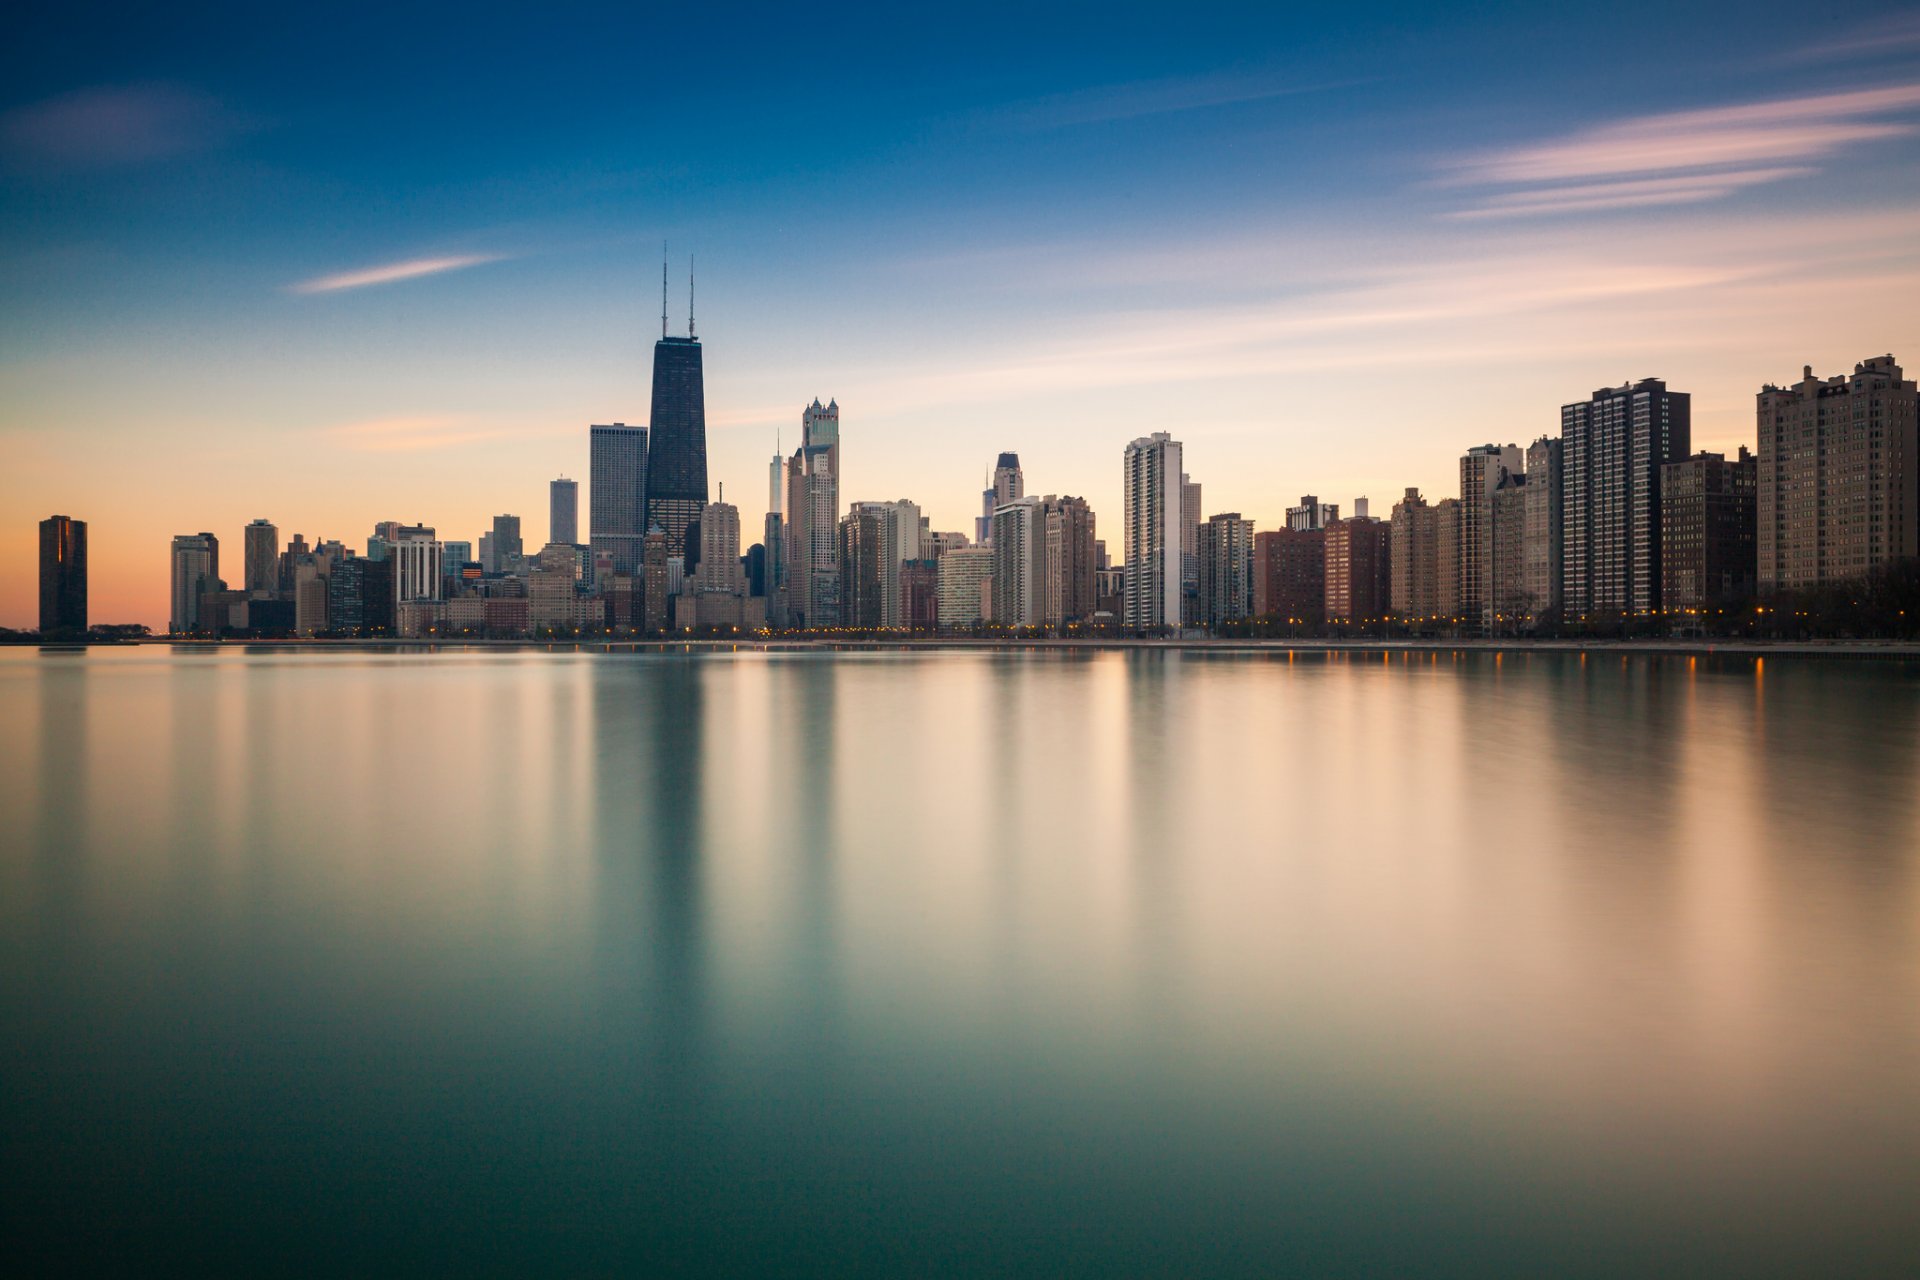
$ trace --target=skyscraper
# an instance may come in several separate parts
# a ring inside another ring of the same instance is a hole
[[[840,454],[837,401],[822,407],[817,398],[802,411],[802,443],[789,460],[786,514],[788,530],[787,580],[789,625],[818,628],[838,626],[841,618],[838,543]]]
[[[1378,620],[1388,611],[1391,585],[1391,529],[1387,522],[1359,515],[1330,522],[1325,528],[1325,613],[1328,620],[1361,625]]]
[[[1769,593],[1862,578],[1891,559],[1920,555],[1920,393],[1890,354],[1857,363],[1854,372],[1819,380],[1806,365],[1801,383],[1785,388],[1767,385],[1758,393],[1757,566],[1759,591]]]
[[[577,520],[578,482],[563,476],[550,481],[550,510],[549,543],[578,544],[578,524]]]
[[[42,638],[84,637],[88,628],[88,576],[87,524],[63,515],[54,515],[40,522],[39,577],[39,628]]]
[[[1542,436],[1527,449],[1523,545],[1523,587],[1534,623],[1548,617],[1558,617],[1562,602],[1562,559],[1564,551],[1563,511],[1563,444],[1559,438]]]
[[[1204,625],[1213,626],[1251,616],[1253,611],[1254,523],[1234,512],[1214,515],[1198,528],[1198,588],[1200,620]]]
[[[670,590],[669,559],[665,533],[657,530],[642,539],[642,566],[641,579],[642,601],[642,629],[650,634],[664,631],[668,621],[668,602]]]
[[[1458,555],[1459,589],[1459,612],[1469,625],[1490,629],[1496,607],[1494,573],[1495,518],[1494,495],[1506,477],[1523,473],[1523,456],[1517,445],[1487,445],[1471,447],[1460,460],[1460,525]]]
[[[977,519],[975,541],[983,546],[991,541],[994,512],[998,507],[1024,496],[1024,478],[1017,452],[1001,452],[998,457],[989,487],[982,493],[982,515]]]
[[[840,626],[872,629],[887,625],[885,597],[889,563],[896,555],[893,525],[895,510],[889,503],[855,502],[839,525],[839,579],[841,594]]]
[[[702,348],[693,332],[690,312],[688,337],[666,336],[663,310],[663,335],[654,348],[650,433],[645,481],[647,527],[657,524],[666,533],[671,553],[698,558],[698,549],[687,544],[687,530],[696,523],[708,499]]]
[[[789,624],[786,605],[786,570],[788,537],[783,514],[785,501],[785,462],[777,447],[770,464],[768,506],[764,524],[762,590],[767,602],[767,618],[769,626],[784,627]]]
[[[262,518],[251,522],[244,530],[244,577],[242,589],[252,596],[272,595],[278,584],[278,529],[272,522]]]
[[[391,544],[390,557],[394,571],[394,598],[397,603],[440,600],[443,596],[442,575],[443,548],[431,526],[401,526]]]
[[[493,517],[491,534],[492,564],[483,563],[484,572],[498,574],[512,572],[524,555],[520,516],[502,513]]]
[[[1690,454],[1690,395],[1668,390],[1663,380],[1645,379],[1635,383],[1597,390],[1589,400],[1563,406],[1561,421],[1563,492],[1563,610],[1570,619],[1651,612],[1660,608],[1660,490],[1662,467]]]
[[[1180,626],[1182,597],[1181,555],[1183,544],[1182,446],[1167,433],[1159,432],[1130,442],[1123,453],[1123,533],[1125,577],[1124,625],[1133,631]]]
[[[1045,602],[1042,621],[1055,626],[1085,621],[1096,612],[1097,539],[1094,513],[1084,498],[1069,496],[1047,500],[1045,511]]]
[[[1199,529],[1202,522],[1203,498],[1202,485],[1183,474],[1181,478],[1181,571],[1182,601],[1181,620],[1184,625],[1201,625],[1204,621],[1204,609],[1200,600]]]
[[[1534,626],[1535,609],[1526,574],[1528,498],[1535,485],[1525,473],[1509,473],[1503,476],[1492,497],[1492,540],[1490,586],[1487,611],[1492,630],[1497,634],[1516,634]]]
[[[1451,604],[1441,604],[1438,589],[1437,537],[1438,525],[1436,509],[1427,503],[1416,488],[1408,487],[1401,503],[1395,504],[1391,512],[1391,574],[1390,603],[1392,610],[1411,625],[1451,612]]]
[[[1045,603],[1045,498],[1025,496],[1011,500],[995,509],[991,541],[993,592],[992,620],[1008,627],[1032,627],[1042,625]]]
[[[634,572],[641,565],[643,540],[647,530],[645,520],[649,451],[649,429],[618,423],[590,427],[590,482],[589,499],[590,547],[594,553],[611,552],[615,572]]]
[[[219,545],[217,537],[208,531],[192,535],[176,535],[172,540],[170,554],[170,633],[177,636],[191,634],[199,630],[201,598],[208,592],[219,590],[222,585],[219,575]]]

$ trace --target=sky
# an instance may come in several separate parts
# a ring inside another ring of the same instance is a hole
[[[705,355],[710,479],[758,530],[775,442],[791,450],[807,401],[840,402],[845,500],[913,498],[940,528],[971,532],[986,473],[1001,450],[1020,453],[1029,493],[1083,494],[1114,534],[1125,442],[1160,429],[1180,439],[1207,513],[1237,511],[1270,529],[1304,493],[1383,514],[1407,487],[1451,495],[1464,448],[1555,433],[1561,404],[1646,376],[1693,394],[1695,448],[1751,445],[1755,391],[1887,353],[1920,363],[1920,7],[1876,4],[1268,5],[666,6],[40,5],[12,17],[0,62],[0,627],[36,625],[36,522],[56,512],[89,521],[92,621],[166,624],[168,539],[206,529],[220,536],[235,580],[246,521],[361,546],[377,520],[420,521],[475,544],[495,513],[519,513],[529,541],[545,539],[549,478],[586,478],[589,423],[646,421],[665,243],[671,328],[684,333],[691,258]]]

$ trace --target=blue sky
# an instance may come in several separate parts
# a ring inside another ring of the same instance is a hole
[[[844,406],[848,498],[914,497],[941,527],[968,529],[982,471],[1002,448],[1022,453],[1031,491],[1085,493],[1113,527],[1121,445],[1151,429],[1177,433],[1213,510],[1240,509],[1268,528],[1301,492],[1386,507],[1407,484],[1447,494],[1463,447],[1552,431],[1560,403],[1628,378],[1659,375],[1696,394],[1696,443],[1730,449],[1749,437],[1756,386],[1890,350],[1916,365],[1913,287],[1920,272],[1920,9],[1842,4],[1624,7],[1569,13],[1559,6],[1037,6],[957,10],[740,8],[464,10],[425,6],[277,13],[250,7],[81,6],[25,13],[0,56],[0,442],[8,451],[0,626],[31,621],[31,574],[16,563],[44,506],[93,520],[97,616],[162,617],[165,537],[267,515],[291,531],[361,539],[377,518],[422,519],[469,539],[493,511],[523,512],[538,535],[550,475],[583,475],[589,421],[643,421],[662,239],[671,246],[673,328],[684,328],[687,254],[697,254],[714,466],[753,526],[774,438],[816,393]]]

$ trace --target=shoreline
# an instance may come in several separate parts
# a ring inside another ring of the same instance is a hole
[[[1247,654],[1284,653],[1432,654],[1437,653],[1593,653],[1650,655],[1920,659],[1920,641],[1706,639],[1431,639],[1377,640],[1094,637],[1090,638],[820,638],[798,637],[580,639],[576,640],[492,639],[180,639],[151,637],[137,640],[8,645],[4,648],[63,650],[159,647],[207,650],[251,649],[296,652],[422,652],[531,650],[616,653],[653,651],[758,650],[770,652],[845,651],[1162,651]]]

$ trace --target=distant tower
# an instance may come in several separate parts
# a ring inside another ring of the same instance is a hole
[[[550,481],[550,515],[549,542],[567,545],[578,544],[577,508],[578,500],[578,485],[576,481],[563,477]]]
[[[1024,496],[1024,479],[1018,455],[1014,452],[1001,452],[998,457],[990,485],[982,494],[982,513],[976,524],[976,542],[985,546],[992,538],[993,516],[997,507],[1007,504]]]
[[[708,497],[702,347],[692,331],[691,292],[688,337],[676,337],[666,334],[665,267],[663,262],[663,335],[654,348],[650,432],[648,447],[644,528],[657,524],[666,533],[672,554],[699,553],[686,545],[688,527],[697,524]]]
[[[263,518],[252,521],[244,531],[244,590],[251,596],[271,596],[277,585],[279,548],[277,526]]]
[[[787,610],[790,623],[814,629],[841,624],[841,579],[838,548],[840,452],[837,401],[824,406],[816,399],[802,411],[802,444],[788,462],[787,540]]]
[[[177,535],[172,539],[170,555],[170,633],[177,636],[191,634],[199,629],[201,597],[205,594],[223,587],[219,572],[219,544],[216,536],[208,532],[188,535]]]
[[[40,522],[40,567],[39,627],[43,640],[66,636],[84,637],[88,627],[87,524],[62,515],[56,515]]]

